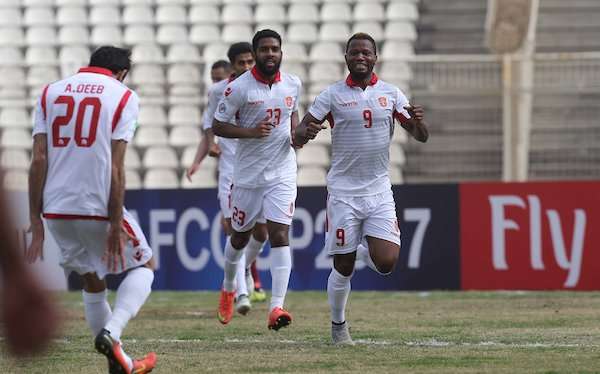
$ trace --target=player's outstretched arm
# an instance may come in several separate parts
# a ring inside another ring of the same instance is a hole
[[[234,125],[230,123],[222,122],[215,119],[212,127],[215,135],[227,138],[262,138],[270,135],[273,126],[270,120],[267,118],[258,123],[254,128],[245,128]]]
[[[109,223],[110,223],[107,244],[106,261],[109,269],[115,272],[119,270],[118,266],[121,265],[121,271],[125,267],[124,252],[125,241],[122,235],[122,223],[125,188],[125,180],[124,161],[127,144],[126,140],[112,140],[111,147],[112,158],[110,191],[108,207]]]
[[[296,128],[294,138],[295,145],[300,146],[304,145],[310,140],[314,139],[317,135],[319,131],[326,128],[322,121],[320,121],[314,117],[314,116],[307,112],[303,119],[300,123]]]
[[[417,141],[425,143],[428,139],[429,135],[428,130],[428,126],[424,119],[424,111],[422,106],[416,105],[410,105],[403,108],[407,110],[411,117],[409,120],[401,124],[402,127],[414,137]]]
[[[43,193],[47,172],[48,163],[47,158],[47,135],[39,133],[34,136],[33,152],[28,181],[29,189],[30,229],[32,236],[32,241],[26,252],[26,259],[28,263],[32,263],[41,257],[43,251],[44,233],[44,228],[42,219],[43,199]]]

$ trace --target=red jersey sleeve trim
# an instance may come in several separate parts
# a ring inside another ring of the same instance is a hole
[[[406,117],[401,113],[395,110],[394,111],[393,116],[401,123],[405,123],[410,119]]]
[[[108,217],[96,216],[79,215],[65,214],[45,213],[44,212],[43,217],[47,219],[53,219],[76,220],[89,220],[104,221],[108,221]]]
[[[131,96],[132,92],[131,90],[127,90],[122,97],[114,114],[112,122],[112,131],[113,133],[121,117],[123,111],[127,103],[130,96]]]
[[[47,106],[46,101],[47,97],[47,93],[49,86],[50,85],[46,85],[43,90],[41,98],[41,105],[44,117],[44,120],[47,120]]]
[[[93,73],[105,75],[113,78],[113,74],[111,70],[99,67],[83,67],[79,69],[78,73]]]

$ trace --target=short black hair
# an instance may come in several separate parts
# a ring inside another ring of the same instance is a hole
[[[349,38],[347,42],[345,51],[347,52],[351,41],[356,40],[367,40],[371,42],[372,43],[375,55],[377,55],[377,46],[375,41],[369,34],[360,32],[356,33]]]
[[[264,38],[274,38],[278,40],[281,47],[282,43],[282,40],[280,34],[273,30],[269,29],[265,29],[258,31],[254,36],[252,40],[252,48],[255,54],[258,48],[259,41]]]
[[[252,53],[252,46],[247,42],[240,42],[232,44],[228,50],[227,55],[231,64],[234,64],[235,62],[236,57],[242,54],[247,53]]]
[[[116,74],[125,69],[129,71],[131,68],[131,50],[112,46],[101,46],[92,53],[89,64],[90,67],[98,67],[107,69]]]
[[[227,61],[222,59],[213,63],[211,67],[211,70],[222,68],[226,71],[229,71],[231,68],[231,64]]]

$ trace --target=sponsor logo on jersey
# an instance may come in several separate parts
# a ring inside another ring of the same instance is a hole
[[[223,114],[223,112],[224,114],[226,110],[226,106],[225,103],[221,103],[218,108],[219,113]]]
[[[291,96],[287,96],[285,99],[286,106],[290,108],[292,108],[293,104],[293,98]]]
[[[383,107],[387,107],[387,98],[385,97],[380,97],[378,98],[379,104]]]
[[[227,97],[232,93],[232,89],[231,87],[227,87],[225,91],[224,92],[225,97]]]
[[[358,102],[354,101],[350,101],[352,102],[341,103],[341,106],[344,107],[354,107],[358,105]]]
[[[259,100],[255,101],[248,101],[248,105],[261,105],[265,102],[262,100]]]

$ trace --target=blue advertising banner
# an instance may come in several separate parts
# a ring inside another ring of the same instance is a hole
[[[223,274],[223,251],[225,238],[220,223],[221,219],[215,189],[195,190],[157,190],[127,191],[126,206],[137,218],[156,256],[157,266],[154,289],[185,290],[220,290]],[[394,187],[398,218],[402,234],[402,249],[397,268],[390,276],[382,277],[359,263],[353,279],[353,289],[378,290],[458,289],[460,285],[459,250],[458,190],[456,185],[413,185]],[[325,289],[332,262],[323,249],[324,240],[326,191],[325,187],[305,187],[299,188],[295,214],[290,236],[293,258],[293,267],[289,287],[296,290]],[[267,244],[257,263],[264,288],[270,288],[269,260],[269,248]]]

